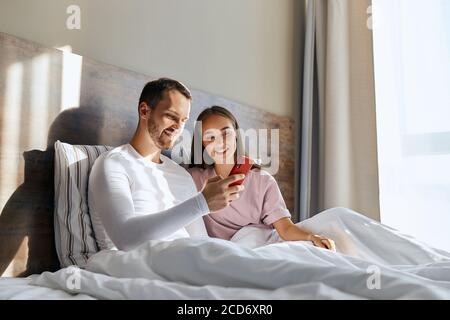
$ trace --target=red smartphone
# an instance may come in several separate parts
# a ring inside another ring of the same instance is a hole
[[[250,170],[251,169],[253,164],[253,160],[250,158],[245,156],[241,156],[239,161],[235,164],[230,173],[230,175],[238,174],[242,174],[246,175]],[[243,183],[244,179],[242,179],[230,184],[229,187],[240,185]]]

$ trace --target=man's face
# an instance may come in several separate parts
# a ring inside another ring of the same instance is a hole
[[[178,91],[176,90],[165,91],[162,99],[155,108],[149,111],[149,117],[147,123],[149,133],[156,146],[162,149],[168,149],[172,148],[176,140],[181,134],[187,120],[188,120],[190,111],[191,101]]]

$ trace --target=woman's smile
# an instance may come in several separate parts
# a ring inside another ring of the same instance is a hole
[[[223,148],[224,147],[220,148],[214,149],[214,153],[218,155],[222,155],[226,153],[229,149],[229,147]]]

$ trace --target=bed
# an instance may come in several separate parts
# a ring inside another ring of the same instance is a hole
[[[184,238],[171,241],[152,240],[130,251],[104,250],[92,255],[83,268],[69,266],[54,272],[48,271],[21,279],[4,279],[0,281],[0,298],[9,299],[179,299],[267,300],[284,299],[450,299],[450,253],[430,247],[410,237],[346,208],[337,207],[326,210],[299,224],[312,231],[337,239],[337,253],[318,248],[305,241],[281,241],[273,230],[255,227],[243,227],[230,241],[201,237]]]
[[[383,299],[412,299],[417,298],[450,299],[450,254],[428,246],[347,208],[331,208],[302,223],[312,231],[332,237],[338,243],[338,254],[314,247],[308,242],[282,242],[273,231],[247,227],[238,232],[231,242],[204,238],[181,239],[172,242],[150,241],[130,252],[104,251],[93,254],[82,268],[60,264],[55,244],[55,143],[60,140],[70,145],[93,146],[118,146],[129,140],[136,126],[136,102],[143,85],[154,78],[148,76],[67,53],[8,35],[0,32],[0,93],[7,98],[0,100],[1,127],[6,127],[17,120],[24,130],[14,137],[15,145],[2,142],[0,152],[1,166],[0,265],[0,299]],[[202,108],[212,105],[226,105],[238,118],[243,128],[266,128],[279,129],[280,149],[271,151],[271,155],[279,158],[281,168],[275,176],[290,211],[294,213],[294,124],[292,119],[265,112],[243,104],[197,90],[191,90],[194,96],[191,118],[195,119]],[[10,88],[19,84],[22,91],[18,93]],[[67,99],[67,90],[76,96]],[[193,123],[191,119],[186,129],[192,129]]]

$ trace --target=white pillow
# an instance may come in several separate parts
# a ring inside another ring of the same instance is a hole
[[[95,161],[100,154],[114,148],[109,146],[72,145],[58,141],[54,144],[55,150],[55,192],[54,196],[55,204],[54,218],[55,238],[55,244],[61,267],[66,267],[70,265],[85,266],[88,258],[93,254],[99,251],[95,238],[88,210],[87,193],[89,173]]]

